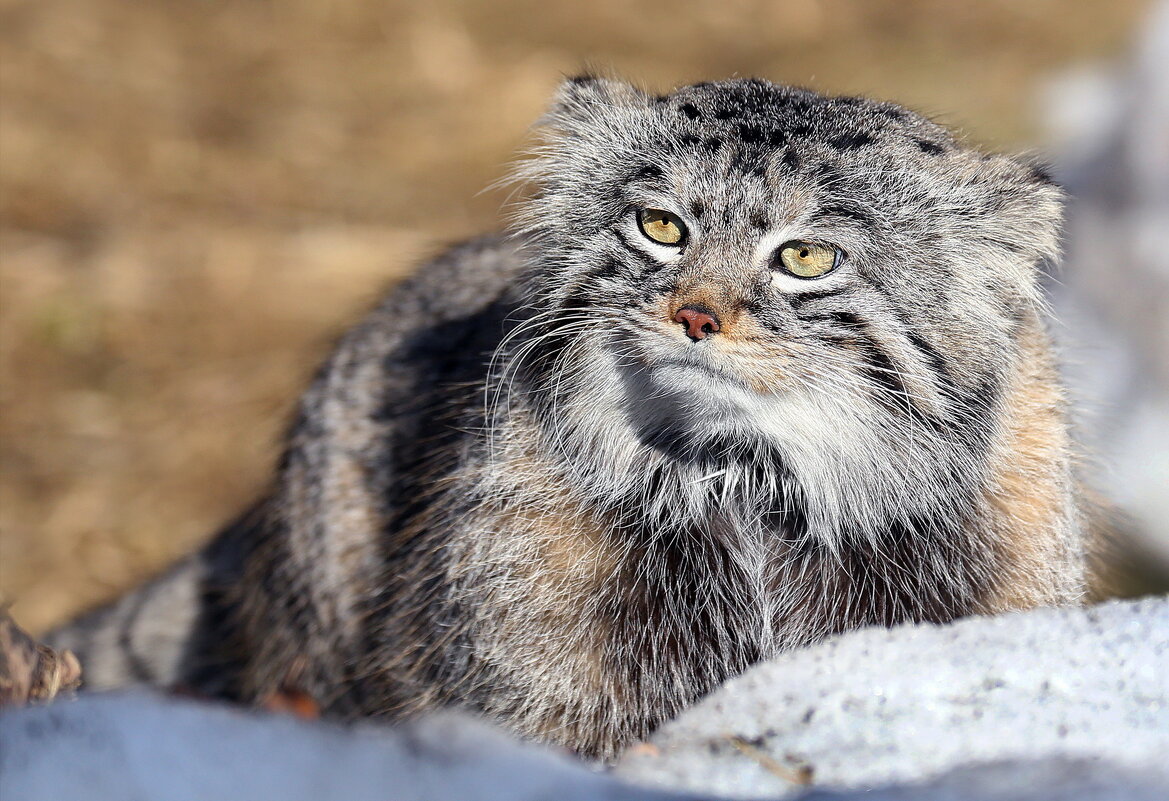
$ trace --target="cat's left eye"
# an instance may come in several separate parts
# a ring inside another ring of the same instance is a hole
[[[777,266],[792,275],[801,278],[809,279],[821,277],[840,265],[844,257],[843,251],[833,246],[800,241],[790,241],[780,247],[776,255]]]
[[[640,209],[637,217],[640,229],[651,240],[658,243],[668,245],[680,245],[686,234],[686,226],[680,218],[670,212],[656,209]]]

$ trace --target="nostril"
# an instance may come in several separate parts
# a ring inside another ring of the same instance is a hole
[[[685,327],[687,336],[694,340],[701,340],[721,329],[718,318],[704,308],[693,306],[687,306],[678,310],[672,319]]]

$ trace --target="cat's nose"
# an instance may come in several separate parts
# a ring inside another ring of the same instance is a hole
[[[696,306],[687,306],[678,310],[674,316],[674,321],[683,325],[686,329],[686,333],[689,338],[696,341],[701,340],[719,331],[720,325],[717,317],[704,308]]]

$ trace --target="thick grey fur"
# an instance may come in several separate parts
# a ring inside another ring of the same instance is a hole
[[[516,178],[530,188],[511,234],[458,246],[420,269],[343,338],[303,398],[270,494],[197,554],[145,588],[58,633],[52,643],[78,651],[91,687],[146,681],[252,702],[294,679],[332,714],[403,716],[450,705],[476,710],[521,734],[607,757],[762,657],[849,629],[1080,600],[1084,588],[1082,527],[1059,389],[1050,364],[1036,267],[1056,258],[1062,192],[1030,165],[966,148],[939,126],[894,104],[825,96],[750,79],[701,84],[658,98],[616,81],[586,77],[565,82]],[[848,255],[839,268],[820,279],[800,280],[778,271],[774,252],[788,239],[830,243]],[[680,248],[657,245],[639,232],[635,212],[645,206],[673,211],[690,229]],[[684,304],[707,310],[723,321],[719,333],[693,342],[672,316]]]

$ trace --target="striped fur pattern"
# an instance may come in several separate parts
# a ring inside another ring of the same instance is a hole
[[[894,104],[825,96],[751,79],[701,84],[655,98],[621,82],[585,77],[566,82],[539,128],[539,142],[516,179],[532,188],[511,235],[457,247],[421,270],[343,339],[304,397],[268,497],[172,574],[58,635],[88,662],[92,685],[148,680],[251,702],[278,687],[290,672],[336,716],[404,716],[444,706],[470,707],[524,735],[607,758],[754,661],[849,629],[1079,601],[1083,592],[1083,546],[1062,392],[1053,369],[1036,267],[1056,259],[1062,193],[1032,165],[966,148],[939,126]],[[848,255],[839,268],[813,281],[776,270],[775,250],[790,239],[832,243]],[[669,210],[689,228],[683,247],[658,245],[638,231],[636,211],[645,207]],[[707,310],[722,323],[717,333],[694,342],[674,317],[683,306]]]

